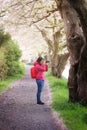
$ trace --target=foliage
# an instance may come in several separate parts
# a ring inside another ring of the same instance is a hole
[[[10,76],[14,75],[16,73],[20,73],[19,58],[20,60],[21,55],[21,51],[20,51],[18,46],[15,42],[14,44],[14,41],[10,40],[6,46],[5,56],[6,60],[6,64],[8,67],[8,71],[7,75]]]
[[[7,67],[5,63],[3,62],[4,63],[0,62],[0,80],[2,80],[6,78],[7,72]]]
[[[67,80],[63,78],[64,79],[58,79],[54,77],[49,73],[48,72],[47,77],[49,81],[50,87],[51,85],[52,97],[52,106],[55,111],[60,112],[60,117],[62,117],[63,118],[65,123],[69,129],[70,130],[86,130],[87,128],[87,108],[77,103],[75,104],[68,102],[68,94],[69,96],[68,91],[67,84]]]
[[[2,80],[6,78],[7,72],[6,60],[4,54],[5,49],[2,47],[0,47],[0,80]]]
[[[10,35],[7,33],[2,32],[2,34],[0,36],[2,43],[0,49],[0,80],[4,80],[6,77],[15,75],[16,74],[22,73],[19,63],[19,59],[20,59],[22,52],[21,54],[21,50],[20,50],[18,45],[16,44],[18,43],[16,43],[12,40]]]
[[[6,79],[5,80],[0,82],[0,92],[2,92],[9,87],[9,86],[12,82],[21,78],[22,78],[23,74],[24,76],[25,71],[24,64],[20,62],[20,65],[19,63],[21,70],[20,68],[21,72],[21,73],[13,75],[15,76],[10,76]]]

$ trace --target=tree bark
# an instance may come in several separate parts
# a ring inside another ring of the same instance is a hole
[[[58,60],[57,69],[57,77],[60,78],[62,77],[62,73],[64,70],[67,63],[69,57],[69,53],[64,53],[66,54],[62,54],[58,56]]]
[[[77,78],[78,82],[78,93],[79,91],[78,95],[79,101],[83,103],[87,104],[87,6],[86,8],[87,2],[84,0],[77,0],[77,7],[74,2],[71,1],[71,4],[76,11],[77,11],[81,24],[83,32],[83,34],[85,38],[83,47],[82,47],[79,61],[78,72],[78,80]]]
[[[64,71],[65,67],[66,64],[69,57],[69,53],[65,53],[65,54],[56,55],[56,57],[54,56],[55,57],[51,57],[51,64],[52,68],[51,66],[52,69],[51,69],[53,76],[55,76],[59,78],[63,77],[62,76],[62,72]]]
[[[59,9],[65,25],[66,34],[68,47],[70,54],[70,63],[71,65],[69,73],[69,78],[68,82],[69,90],[69,100],[75,102],[87,103],[87,10],[85,0],[56,0]]]

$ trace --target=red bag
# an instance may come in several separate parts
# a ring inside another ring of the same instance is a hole
[[[36,69],[37,68],[33,67],[31,69],[31,78],[36,78]]]

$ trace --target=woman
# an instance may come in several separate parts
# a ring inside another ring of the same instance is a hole
[[[48,66],[49,65],[45,64],[45,62],[44,58],[40,57],[39,57],[35,63],[34,64],[34,65],[36,69],[36,76],[37,90],[37,104],[41,105],[45,104],[41,101],[41,95],[44,85],[44,78],[45,80],[44,72],[47,71],[48,71]]]

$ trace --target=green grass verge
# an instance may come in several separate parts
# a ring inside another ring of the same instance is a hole
[[[9,87],[10,87],[10,84],[15,81],[23,77],[23,76],[25,72],[24,64],[22,63],[20,63],[20,66],[21,70],[19,74],[15,74],[14,76],[10,76],[6,79],[4,81],[0,81],[0,94],[2,92]]]
[[[68,94],[69,96],[68,92],[67,81],[66,79],[59,79],[55,77],[54,77],[49,73],[48,72],[47,77],[49,81],[49,83],[51,87],[52,95],[52,106],[54,110],[60,113],[60,118],[61,116],[64,120],[64,124],[65,123],[69,130],[87,130],[87,108],[81,105],[76,103],[77,104],[69,103],[68,100]]]

